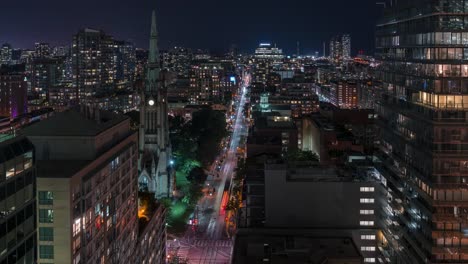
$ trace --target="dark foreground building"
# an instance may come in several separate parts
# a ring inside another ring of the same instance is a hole
[[[7,135],[0,135],[0,264],[35,263],[36,231],[35,209],[36,205],[35,186],[34,149],[30,141],[21,136]]]

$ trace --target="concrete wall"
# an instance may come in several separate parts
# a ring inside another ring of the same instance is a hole
[[[70,179],[66,178],[37,178],[37,198],[39,191],[52,191],[54,196],[53,205],[39,205],[39,199],[38,202],[38,209],[54,209],[54,219],[53,223],[39,223],[39,218],[37,219],[38,233],[38,240],[39,238],[39,227],[53,227],[54,231],[54,237],[53,242],[38,241],[38,264],[43,263],[66,264],[72,263],[72,258],[71,253],[72,249],[71,232],[72,227],[71,224],[71,212],[70,205],[71,207],[70,186]],[[54,245],[54,260],[41,260],[39,257],[39,245]]]
[[[269,170],[267,166],[265,173],[265,200],[266,226],[271,227],[304,227],[325,228],[330,227],[339,228],[359,228],[362,218],[360,215],[360,209],[376,209],[375,204],[360,204],[360,198],[373,198],[376,193],[360,193],[360,186],[373,186],[373,184],[368,184],[361,182],[330,182],[286,181],[286,170]],[[373,216],[365,220],[371,220]]]

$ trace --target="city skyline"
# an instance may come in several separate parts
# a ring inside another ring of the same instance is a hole
[[[0,23],[0,263],[149,264],[255,264],[259,263],[452,264],[468,263],[468,0],[386,0],[382,2],[293,0],[219,1],[160,1],[82,0],[74,7],[55,0],[40,3],[24,0],[20,3],[5,3]]]
[[[369,0],[356,2],[349,1],[321,2],[298,0],[283,6],[278,0],[248,2],[244,0],[238,1],[235,5],[219,4],[211,0],[184,3],[180,1],[163,2],[151,4],[140,0],[130,2],[122,0],[112,1],[104,0],[94,4],[89,0],[81,1],[81,6],[70,9],[69,5],[56,0],[49,1],[46,5],[27,0],[22,2],[8,2],[3,8],[6,14],[0,18],[0,43],[10,43],[16,48],[32,48],[35,42],[48,42],[52,45],[71,45],[73,34],[86,27],[103,30],[117,39],[129,40],[135,43],[137,47],[148,48],[146,39],[149,29],[142,14],[150,14],[152,9],[156,7],[158,22],[161,26],[160,33],[162,37],[161,49],[167,49],[174,46],[182,46],[198,49],[208,49],[214,52],[226,52],[232,44],[236,44],[241,52],[251,52],[261,42],[275,43],[284,50],[286,54],[296,53],[296,45],[299,40],[302,54],[312,55],[317,51],[322,52],[323,41],[327,42],[336,34],[351,34],[353,41],[352,53],[356,54],[359,50],[363,50],[368,54],[372,54],[374,46],[374,27],[382,7]],[[11,21],[15,22],[15,27],[10,27]],[[24,9],[25,1],[29,7]]]

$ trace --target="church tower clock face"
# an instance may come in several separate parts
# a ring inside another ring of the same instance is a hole
[[[154,106],[155,102],[153,99],[150,99],[148,102],[148,103],[150,106]]]

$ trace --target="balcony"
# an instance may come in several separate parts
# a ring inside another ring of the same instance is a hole
[[[434,213],[432,216],[432,220],[435,222],[449,222],[464,223],[468,223],[468,216],[461,216],[463,215],[456,216],[453,214]]]
[[[468,201],[446,201],[434,200],[433,202],[433,206],[438,207],[436,206],[449,207],[455,207],[453,206],[460,207],[458,206],[464,207],[468,207]]]
[[[395,113],[399,112],[413,119],[419,120],[423,120],[431,123],[435,125],[454,124],[464,124],[467,119],[463,117],[444,116],[443,112],[458,111],[458,108],[451,108],[447,107],[443,108],[437,108],[426,105],[421,103],[415,102],[411,102],[390,98],[387,100],[382,100],[378,103],[388,110]],[[398,109],[397,111],[393,109]]]
[[[461,254],[468,254],[468,245],[460,247],[443,246],[440,246],[432,247],[432,254],[452,254],[456,253]],[[449,263],[453,263],[455,262],[451,262]]]
[[[465,234],[463,232],[455,230],[448,230],[444,231],[440,230],[435,230],[433,231],[432,232],[432,237],[433,239],[451,237],[464,238],[465,236]]]

